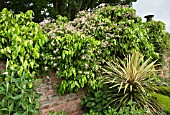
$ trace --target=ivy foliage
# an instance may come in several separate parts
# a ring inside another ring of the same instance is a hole
[[[8,9],[3,9],[3,10],[0,14],[0,59],[7,60],[6,68],[5,73],[0,75],[0,114],[4,115],[7,114],[12,114],[17,115],[21,114],[25,115],[32,114],[36,114],[36,113],[38,109],[36,105],[36,101],[35,100],[38,96],[35,91],[34,81],[35,81],[34,77],[36,73],[36,71],[39,65],[36,60],[40,58],[40,54],[39,52],[46,40],[47,39],[44,33],[40,30],[40,26],[32,21],[33,12],[28,10],[25,14],[23,13],[18,14],[14,15],[11,11],[6,10]]]

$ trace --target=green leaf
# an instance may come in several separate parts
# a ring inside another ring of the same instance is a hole
[[[31,67],[33,70],[34,63],[35,62],[30,62]]]
[[[4,111],[8,111],[8,109],[7,108],[3,108],[0,110]]]
[[[8,47],[6,47],[6,51],[9,53],[11,53],[11,49]]]
[[[71,82],[71,89],[75,88],[75,82]]]
[[[14,106],[14,102],[12,102],[12,103],[9,107],[9,112],[11,113],[13,110]]]
[[[93,102],[89,102],[85,105],[88,107],[92,107],[96,104]]]
[[[12,115],[23,115],[23,112],[21,111],[17,111],[17,112]]]
[[[119,12],[118,11],[117,16],[121,16],[121,13]]]
[[[21,63],[23,63],[23,59],[24,60],[22,56],[20,58]]]
[[[62,55],[62,59],[65,59],[65,52],[63,50]]]
[[[17,100],[21,98],[21,94],[14,97],[10,97],[14,100]]]
[[[76,81],[75,80],[75,84],[79,89],[80,87],[80,86],[78,82]]]

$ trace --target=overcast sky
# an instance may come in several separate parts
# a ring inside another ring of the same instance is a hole
[[[170,0],[137,0],[137,2],[133,3],[133,8],[136,9],[137,13],[137,15],[138,15],[144,19],[142,20],[145,21],[145,19],[143,18],[144,16],[149,14],[153,14],[154,16],[154,20],[158,20],[162,21],[166,24],[166,28],[169,33],[170,31]]]

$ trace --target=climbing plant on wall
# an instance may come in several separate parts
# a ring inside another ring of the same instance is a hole
[[[44,32],[48,34],[50,39],[48,42],[49,45],[45,47],[46,53],[42,55],[42,59],[46,59],[42,62],[51,63],[47,66],[50,68],[55,68],[59,70],[57,75],[65,79],[60,86],[62,90],[57,91],[64,93],[64,91],[74,91],[74,89],[80,89],[79,85],[75,85],[75,83],[81,81],[84,77],[88,78],[88,75],[83,73],[77,78],[78,73],[79,69],[84,70],[84,65],[80,63],[85,63],[80,57],[85,54],[88,55],[94,55],[92,59],[94,59],[92,64],[85,71],[90,72],[95,65],[102,66],[106,64],[104,63],[111,60],[114,61],[115,57],[124,58],[124,55],[129,54],[135,51],[138,51],[143,54],[148,58],[150,57],[154,60],[159,58],[160,53],[157,49],[154,40],[150,40],[151,34],[149,31],[150,27],[143,23],[141,18],[137,16],[135,11],[133,8],[126,6],[108,6],[106,7],[102,7],[97,9],[92,12],[81,11],[77,16],[77,18],[72,21],[67,21],[66,17],[59,16],[57,20],[51,23],[44,24],[41,26]],[[162,31],[156,35],[159,36],[159,39],[162,39],[162,35],[164,31],[163,24],[164,23],[160,23],[160,28],[156,30]],[[76,69],[74,68],[76,75],[69,73],[73,70],[70,67],[73,65],[76,67],[82,66],[82,68]],[[61,65],[61,61],[56,61],[56,56],[61,56],[62,63]],[[94,73],[101,73],[97,68],[93,73],[97,77],[98,75]],[[91,48],[91,54],[87,54],[87,52],[81,53]],[[75,49],[77,44],[82,44],[79,49]],[[101,42],[97,46],[97,48],[95,44],[94,46],[95,41]],[[69,52],[73,52],[71,51],[75,52],[70,56]],[[86,63],[91,63],[91,62],[86,60]],[[152,26],[153,26],[158,23],[153,23]],[[81,37],[80,34],[84,36],[87,37]],[[69,87],[69,90],[66,88],[63,87]],[[67,66],[69,68],[63,68]],[[83,41],[86,39],[87,42]],[[153,39],[158,39],[157,37]],[[79,33],[79,36],[76,35]]]
[[[43,60],[42,64],[45,70],[55,69],[58,77],[64,78],[58,90],[62,95],[66,92],[72,92],[76,91],[80,88],[83,88],[86,84],[94,89],[96,89],[95,88],[97,84],[95,79],[96,77],[96,72],[99,68],[99,65],[96,58],[96,54],[99,49],[97,48],[100,44],[100,42],[96,40],[92,37],[87,37],[82,34],[78,33],[74,35],[72,34],[65,34],[65,36],[61,37],[57,36],[55,39],[51,39],[51,43],[46,46],[41,55]],[[47,49],[49,50],[44,50]]]
[[[38,96],[35,91],[34,78],[35,73],[36,75],[36,70],[39,65],[38,64],[36,60],[40,57],[39,51],[43,45],[46,41],[46,37],[40,29],[40,26],[32,21],[32,17],[33,13],[32,11],[27,11],[24,15],[24,13],[17,14],[15,15],[14,16],[12,12],[7,10],[8,9],[3,9],[3,10],[0,14],[0,59],[7,60],[6,68],[5,73],[0,75],[0,114],[12,114],[16,115],[21,114],[25,115],[34,114],[37,112],[38,108],[37,108],[35,99]]]

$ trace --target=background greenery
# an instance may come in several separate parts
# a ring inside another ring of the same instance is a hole
[[[147,111],[146,107],[136,108],[138,107],[134,102],[126,101],[116,109],[116,103],[110,104],[107,98],[108,94],[103,91],[114,84],[104,85],[99,77],[106,75],[102,73],[101,68],[105,67],[108,64],[105,62],[117,63],[115,67],[120,67],[126,62],[125,57],[137,51],[146,57],[140,62],[145,64],[150,63],[154,60],[158,60],[157,63],[161,65],[163,58],[162,50],[168,49],[169,39],[169,34],[165,32],[165,23],[158,21],[142,22],[141,18],[137,16],[135,10],[128,6],[112,6],[108,5],[105,7],[100,7],[96,9],[93,9],[93,12],[81,11],[73,21],[69,21],[70,17],[57,16],[57,20],[42,22],[40,25],[32,21],[33,11],[28,11],[25,13],[15,14],[5,8],[0,14],[0,59],[7,61],[7,67],[3,74],[0,75],[0,114],[35,114],[39,110],[35,100],[38,96],[35,91],[34,83],[35,79],[34,76],[39,74],[39,68],[43,74],[52,69],[56,70],[57,77],[63,78],[61,85],[56,90],[59,94],[63,94],[67,92],[75,92],[82,88],[87,87],[87,94],[83,99],[82,104],[84,111],[92,113],[113,114],[125,114],[129,112],[133,114],[142,112],[143,114]],[[126,97],[126,92],[130,91],[130,86],[124,85],[128,79],[124,79],[121,74],[117,83],[119,87],[114,88],[112,94],[117,95],[121,93],[122,97]],[[147,73],[146,76],[140,78],[143,80],[136,80],[135,84],[141,84],[148,87],[151,86],[148,82],[149,80],[159,86],[161,79],[158,77],[154,77]],[[141,87],[141,91],[139,88],[139,93],[146,98],[150,98],[150,93],[146,93]],[[132,68],[134,67],[134,63],[129,62]],[[37,16],[33,19],[37,18],[41,20],[44,19]],[[152,91],[154,87],[150,87],[151,90],[147,90],[147,92]],[[141,67],[141,71],[146,70],[145,68]],[[114,73],[113,67],[111,64],[112,70],[110,71]],[[101,107],[106,105],[110,105],[105,108]],[[147,62],[144,62],[149,58],[151,59]],[[116,78],[115,75],[112,75],[113,79]],[[152,98],[156,103],[156,98]],[[121,89],[123,85],[124,90]],[[157,76],[156,72],[154,75]],[[11,4],[12,2],[7,3]]]
[[[35,15],[34,20],[36,22],[40,22],[47,18],[51,18],[56,19],[56,15],[58,15],[67,16],[69,20],[73,20],[78,12],[84,10],[91,10],[91,11],[96,8],[99,4],[104,3],[114,5],[122,4],[123,5],[127,4],[131,5],[133,1],[134,2],[138,1],[136,0],[42,0],[44,1],[40,0],[0,0],[0,11],[4,8],[8,8],[8,10],[12,10],[15,13],[26,12],[27,10],[31,10],[33,11]]]

